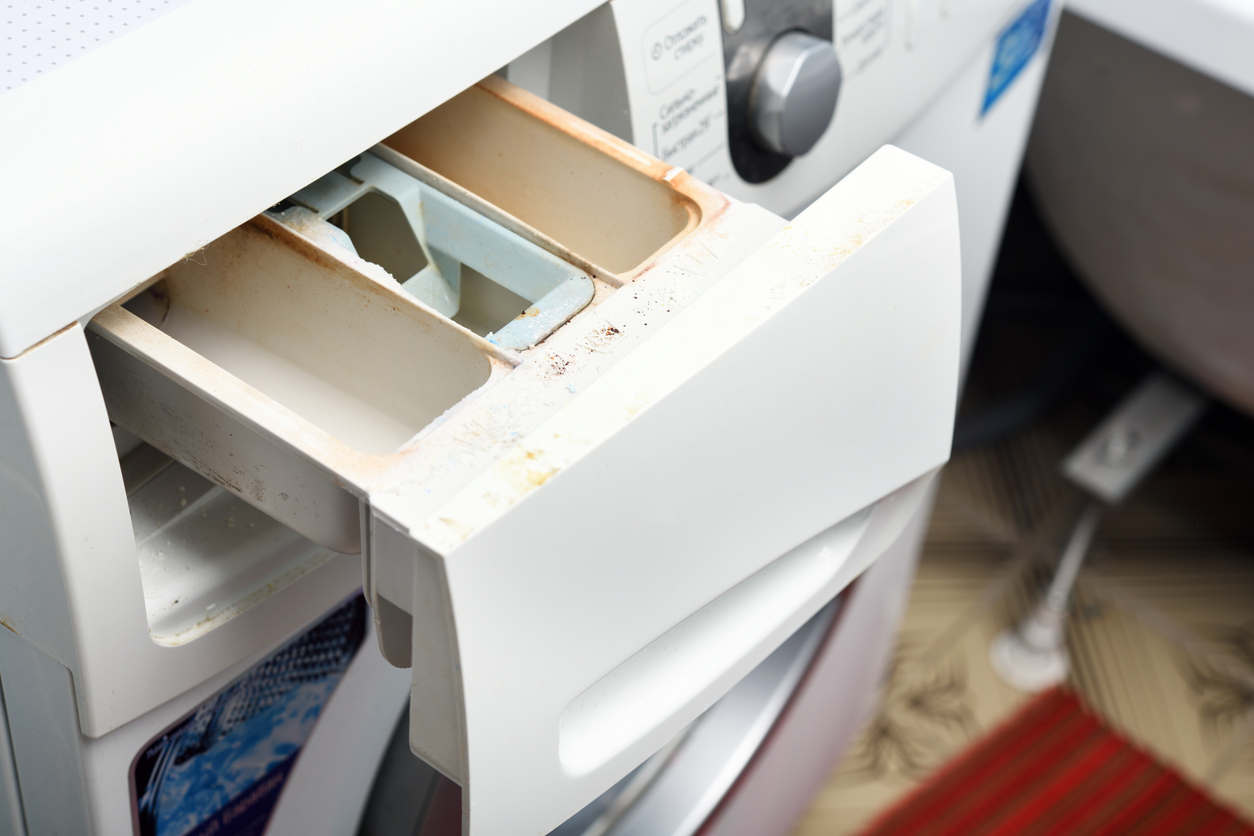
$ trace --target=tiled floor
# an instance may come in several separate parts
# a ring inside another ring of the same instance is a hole
[[[1106,515],[1077,589],[1068,643],[1072,658],[1071,685],[1114,726],[1254,821],[1254,476],[1178,454],[1123,506]],[[998,680],[988,662],[988,641],[1025,611],[1041,588],[1082,497],[1055,474],[1057,460],[1082,435],[1083,423],[1062,418],[1025,435],[956,457],[945,473],[881,711],[870,724],[795,832],[795,836],[835,836],[856,832],[933,770],[1016,708],[1026,698]]]
[[[1074,663],[1069,684],[1117,728],[1251,819],[1254,815],[1254,467],[1254,423],[1216,407],[1157,472],[1123,506],[1106,513],[1076,592],[1067,643]],[[853,834],[957,751],[1001,720],[1026,698],[998,680],[987,659],[989,640],[1024,612],[1042,588],[1083,497],[1057,474],[1057,463],[1104,410],[1081,397],[1044,422],[1004,441],[958,455],[946,470],[881,709],[795,831],[795,836]]]

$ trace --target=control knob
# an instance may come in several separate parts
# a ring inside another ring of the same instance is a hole
[[[749,121],[754,138],[762,147],[789,157],[805,154],[814,146],[832,120],[842,80],[841,68],[832,42],[798,31],[790,31],[776,38],[767,49],[755,73],[749,95]]]

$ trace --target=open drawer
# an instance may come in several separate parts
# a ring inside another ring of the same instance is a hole
[[[111,419],[316,543],[361,557],[384,656],[412,672],[411,739],[413,750],[463,786],[464,830],[476,834],[546,832],[605,790],[681,730],[878,557],[910,519],[929,476],[947,459],[958,380],[959,262],[956,206],[949,174],[892,147],[882,149],[791,223],[735,201],[505,82],[490,78],[393,135],[368,154],[157,277],[144,291],[96,317],[92,347]],[[501,295],[484,277],[518,297],[490,322],[465,315],[460,305]],[[353,229],[382,206],[354,208],[368,191],[400,208],[402,220]],[[483,222],[511,237],[509,251],[455,242]],[[521,257],[554,272],[543,286],[505,277]],[[422,186],[388,185],[361,167],[372,159]],[[589,283],[581,302],[544,300],[568,279]],[[505,330],[553,311],[544,329],[510,343]],[[393,242],[419,255],[385,256]]]
[[[92,323],[91,346],[111,420],[320,545],[343,554],[361,552],[361,506],[371,474],[406,456],[405,446],[427,426],[512,366],[503,351],[417,304],[402,291],[331,258],[282,224],[262,216],[213,243],[196,259],[171,267],[139,295],[98,315]]]

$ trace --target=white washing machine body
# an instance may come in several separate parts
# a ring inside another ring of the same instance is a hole
[[[503,3],[417,10],[380,3],[357,10],[347,38],[334,4],[287,11],[189,3],[0,95],[6,131],[0,165],[12,187],[0,308],[0,512],[10,545],[2,559],[0,675],[7,734],[0,736],[0,822],[15,833],[351,833],[407,697],[412,748],[462,786],[460,818],[467,834],[550,830],[690,727],[809,623],[809,639],[791,644],[796,687],[770,688],[759,723],[684,821],[730,828],[798,758],[810,783],[775,795],[776,823],[794,815],[868,710],[916,554],[930,477],[946,458],[960,364],[960,281],[991,258],[1054,18],[1037,4],[882,5],[879,19],[836,7],[831,17],[865,33],[832,128],[814,151],[762,186],[692,167],[726,195],[683,173],[684,158],[659,162],[505,84],[471,84],[562,31],[605,15],[656,24],[650,4],[551,3],[542,14]],[[369,150],[423,193],[426,207],[451,200],[461,224],[591,280],[591,301],[516,349],[405,296],[358,256],[262,212]],[[248,350],[308,357],[357,333],[389,345],[344,379],[317,365],[312,373],[346,391],[381,367],[388,392],[408,380],[397,346],[446,358],[422,373],[443,381],[465,356],[487,371],[395,451],[360,456],[258,379],[240,388],[236,335],[252,329]],[[422,144],[450,129],[460,112],[496,142],[477,161],[522,154],[504,178],[531,202],[514,205]],[[295,311],[236,303],[237,287],[264,288],[279,269],[257,270],[245,281],[206,279],[236,252],[293,260],[319,290]],[[201,313],[237,317],[206,342],[171,329],[206,286],[219,295]],[[967,189],[934,166],[879,144],[892,139],[992,186]],[[836,686],[848,710],[809,736],[797,733]],[[824,606],[870,566],[870,571],[819,635]],[[570,185],[544,178],[552,159],[588,175]],[[980,219],[989,253],[972,256],[968,217]],[[241,458],[258,481],[242,485],[221,462]],[[586,185],[606,176],[626,192],[609,201]],[[169,812],[201,790],[190,819]],[[639,812],[667,785],[643,786]],[[297,342],[274,348],[280,320]],[[109,210],[66,214],[65,203]],[[832,354],[831,333],[851,351]]]

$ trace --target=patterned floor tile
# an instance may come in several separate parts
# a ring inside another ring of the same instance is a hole
[[[1073,663],[1070,685],[1114,726],[1254,821],[1254,473],[1215,465],[1215,456],[1190,456],[1187,450],[1164,465],[1124,506],[1106,513],[1074,596],[1067,644]],[[1096,416],[1065,413],[1010,440],[957,456],[945,471],[881,707],[795,832],[795,836],[842,836],[855,833],[954,754],[1009,715],[1026,697],[998,680],[987,659],[990,640],[1025,614],[1042,593],[1083,496],[1058,476],[1057,464]],[[1254,431],[1242,442],[1254,451]]]

